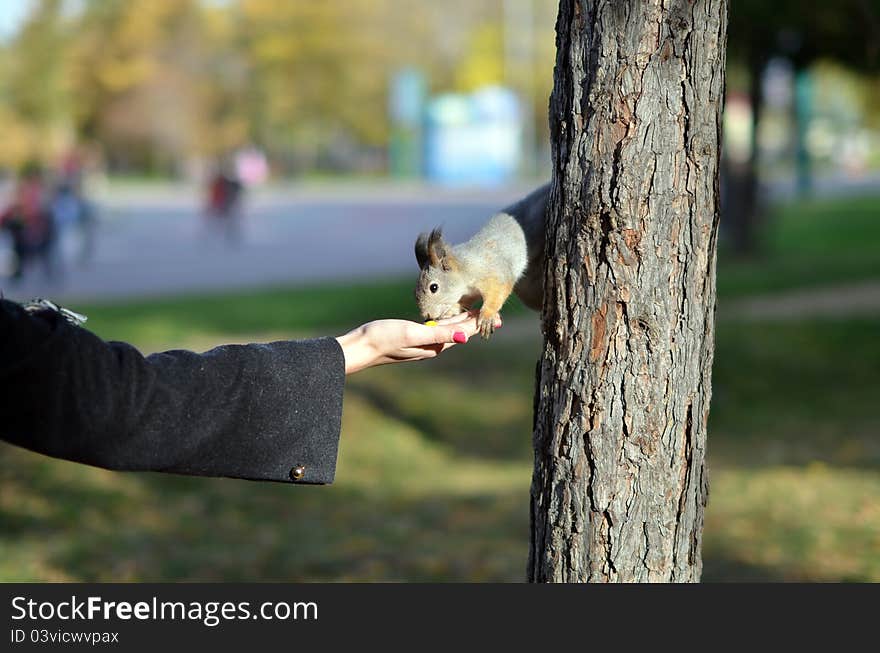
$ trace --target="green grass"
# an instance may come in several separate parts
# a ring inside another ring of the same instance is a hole
[[[311,331],[338,330],[345,325],[354,326],[370,316],[393,315],[414,319],[418,317],[412,294],[415,281],[393,280],[368,284],[332,284],[303,288],[277,288],[208,295],[195,295],[111,305],[79,306],[89,317],[88,327],[103,336],[144,342],[171,341],[195,335],[207,335]]]
[[[4,445],[0,479],[0,580],[521,580],[527,551],[532,379],[539,338],[501,337],[494,342],[459,347],[430,364],[382,367],[352,377],[347,388],[337,483],[329,488],[312,488],[147,474],[120,474],[52,460]],[[877,322],[854,321],[764,325],[754,331],[738,325],[719,325],[709,448],[712,489],[706,520],[704,559],[707,579],[879,580],[880,506],[880,425],[872,410],[878,361]]]
[[[775,206],[769,212],[761,235],[759,250],[754,258],[739,261],[723,248],[719,252],[718,287],[719,297],[732,297],[806,287],[843,283],[880,278],[880,197],[856,197],[843,199],[799,201]]]
[[[5,445],[0,446],[0,580],[522,580],[527,556],[533,372],[540,345],[535,318],[516,305],[504,314],[535,326],[531,335],[502,330],[491,343],[473,342],[429,363],[376,368],[351,377],[347,384],[337,482],[327,488],[293,488],[287,485],[149,474],[120,474],[50,459]],[[880,320],[864,318],[794,322],[718,324],[709,441],[711,490],[704,535],[705,580],[880,580],[880,419],[875,408],[880,389]],[[378,316],[414,317],[410,280],[362,285],[270,290],[102,306],[76,306],[90,315],[89,326],[105,338],[128,340],[148,351],[180,346],[200,350],[220,343],[333,333]],[[815,214],[792,208],[779,218],[778,260],[753,261],[751,274],[726,283],[729,294],[826,280],[818,275],[768,276],[772,270],[814,257],[857,278],[871,278],[864,263],[848,263],[849,251],[871,261],[878,231],[857,200],[846,200]],[[724,280],[732,268],[722,262],[718,275]],[[829,231],[841,215],[846,227]]]
[[[415,320],[419,318],[413,295],[415,279],[377,280],[369,283],[325,284],[307,287],[261,289],[219,294],[180,296],[164,299],[111,304],[76,304],[75,309],[89,316],[88,327],[104,338],[130,341],[156,347],[171,346],[183,339],[202,338],[259,333],[265,337],[291,337],[299,334],[316,333],[337,335],[363,322],[382,317],[396,317]],[[505,306],[504,317],[524,315],[528,310],[514,296]]]
[[[738,326],[721,324],[718,329],[714,370],[711,425],[726,434],[719,446],[726,460],[759,464],[806,464],[816,461],[845,466],[880,468],[880,414],[877,410],[877,398],[880,393],[880,319],[866,319],[839,321],[818,320],[801,323],[758,323]],[[785,449],[778,449],[780,440],[786,443]]]

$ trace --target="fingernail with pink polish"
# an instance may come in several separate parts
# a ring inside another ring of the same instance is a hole
[[[454,342],[462,344],[467,342],[467,338],[464,332],[458,331],[453,333],[453,338]]]

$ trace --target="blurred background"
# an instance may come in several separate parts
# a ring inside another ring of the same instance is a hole
[[[417,317],[412,291],[417,271],[411,248],[417,234],[440,224],[453,242],[467,238],[490,214],[549,178],[548,102],[554,65],[556,3],[551,0],[448,0],[442,3],[360,0],[323,3],[274,0],[3,0],[0,5],[0,287],[8,298],[49,297],[89,316],[88,327],[106,339],[129,340],[146,352],[339,333],[377,316]],[[718,322],[709,446],[711,487],[704,537],[705,580],[880,581],[880,2],[869,0],[760,2],[732,0],[723,160]],[[490,343],[474,343],[427,364],[368,370],[348,381],[337,483],[327,489],[145,474],[114,474],[0,445],[0,580],[523,580],[527,555],[533,373],[540,346],[538,318],[511,300],[503,328]]]

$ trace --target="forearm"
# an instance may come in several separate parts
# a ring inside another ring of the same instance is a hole
[[[0,409],[0,437],[14,443],[48,455],[115,469],[170,471],[191,474],[289,481],[291,469],[303,465],[307,470],[300,482],[327,483],[333,480],[341,414],[344,365],[341,348],[333,339],[222,347],[202,355],[178,350],[144,357],[128,344],[104,342],[87,331],[51,319],[43,325],[49,330],[28,342],[25,336],[42,328],[39,324],[24,324],[16,311],[15,320],[5,319],[6,335],[19,334],[21,346],[0,348],[0,384],[4,400]]]

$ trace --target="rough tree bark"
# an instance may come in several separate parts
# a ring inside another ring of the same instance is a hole
[[[698,581],[701,573],[701,534],[708,487],[704,460],[714,339],[716,237],[718,228],[718,176],[728,0],[561,0],[557,26],[557,60],[549,115],[553,147],[553,178],[548,219],[544,311],[544,348],[537,372],[529,570],[530,581]]]

